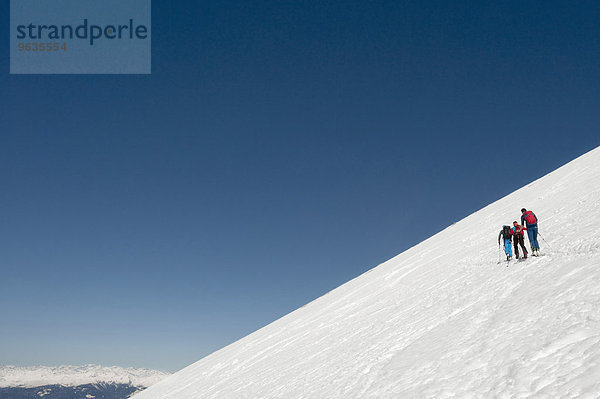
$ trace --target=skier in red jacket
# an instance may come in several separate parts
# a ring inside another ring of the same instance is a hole
[[[519,259],[519,249],[518,245],[520,245],[523,251],[523,259],[527,259],[528,255],[528,252],[525,247],[524,242],[524,231],[528,229],[523,226],[519,225],[517,221],[514,221],[512,231],[513,237],[513,241],[515,253],[516,258]]]

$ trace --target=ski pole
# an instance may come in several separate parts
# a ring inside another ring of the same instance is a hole
[[[502,259],[501,261],[502,252],[500,244],[500,242],[498,242],[499,248],[499,258],[498,263],[501,263]]]
[[[539,232],[538,230],[538,234],[549,248],[553,250],[553,249],[547,242],[544,238]]]

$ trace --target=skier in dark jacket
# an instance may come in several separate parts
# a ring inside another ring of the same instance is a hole
[[[534,213],[523,208],[521,210],[522,214],[521,219],[521,224],[524,225],[526,224],[528,237],[532,251],[532,256],[538,256],[540,247],[537,239],[538,233],[538,219]]]
[[[528,252],[525,247],[524,242],[524,231],[528,229],[523,226],[519,225],[517,221],[514,221],[512,231],[515,254],[515,258],[519,259],[519,244],[523,251],[523,259],[527,259],[528,255]]]
[[[512,232],[510,226],[505,225],[500,232],[498,238],[498,244],[500,244],[500,239],[503,238],[504,240],[504,250],[507,257],[507,261],[511,260],[512,258],[512,248],[511,244]]]

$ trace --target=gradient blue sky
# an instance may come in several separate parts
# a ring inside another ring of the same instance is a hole
[[[46,365],[91,363],[155,368],[174,371],[288,313],[534,179],[600,144],[600,3],[596,1],[451,1],[153,1],[153,73],[149,76],[9,76],[9,2],[0,3],[1,37],[6,57],[0,57],[0,364]]]

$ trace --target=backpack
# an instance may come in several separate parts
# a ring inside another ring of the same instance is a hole
[[[508,226],[503,226],[502,235],[504,239],[510,239],[511,237],[511,228]]]
[[[537,223],[537,220],[535,216],[532,211],[528,211],[526,212],[525,213],[525,219],[528,225],[535,224]]]

